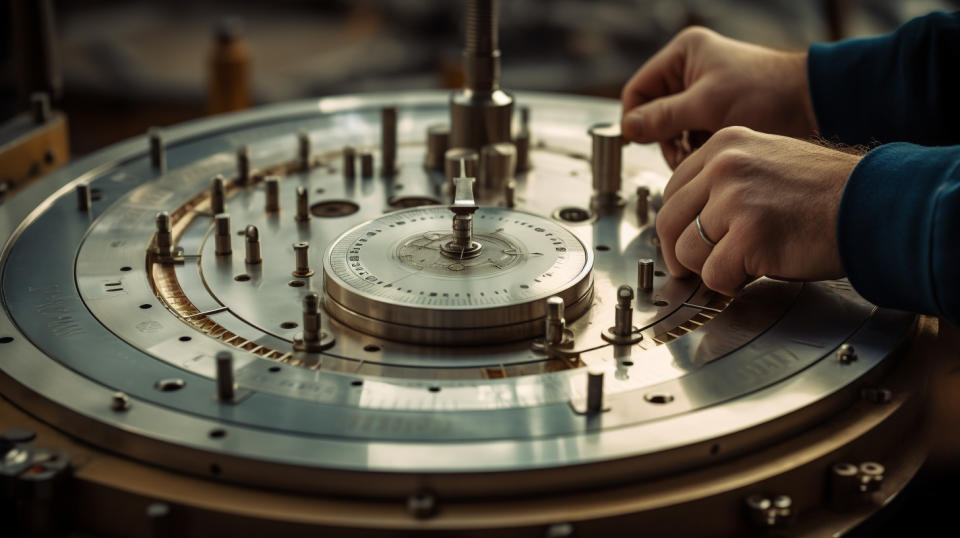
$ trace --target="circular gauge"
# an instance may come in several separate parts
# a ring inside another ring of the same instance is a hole
[[[567,318],[574,319],[589,306],[592,292],[592,254],[577,237],[561,225],[546,218],[517,211],[497,208],[480,208],[473,216],[473,240],[477,246],[469,252],[450,251],[447,247],[453,239],[450,210],[443,207],[428,207],[396,212],[358,226],[334,241],[324,258],[325,308],[338,320],[374,335],[397,340],[436,344],[457,344],[532,337],[543,332],[544,299],[555,295],[564,299]]]

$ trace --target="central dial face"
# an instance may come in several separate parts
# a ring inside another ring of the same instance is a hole
[[[481,207],[472,217],[472,240],[480,244],[480,253],[469,258],[443,247],[455,239],[451,229],[452,213],[444,207],[426,207],[395,212],[357,227],[341,236],[328,251],[324,260],[326,306],[332,315],[348,325],[383,336],[385,331],[370,328],[379,322],[401,326],[423,327],[429,332],[486,329],[508,325],[531,325],[544,317],[543,300],[554,295],[562,296],[569,308],[584,300],[591,290],[592,256],[579,239],[560,224],[546,218],[507,209]],[[531,326],[515,333],[515,337],[535,336],[543,328]],[[396,331],[386,331],[405,340],[424,341],[420,338],[408,338],[398,326]]]

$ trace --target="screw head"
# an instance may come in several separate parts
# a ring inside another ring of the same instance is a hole
[[[407,508],[411,515],[418,519],[425,519],[431,517],[436,514],[437,509],[437,505],[435,497],[431,493],[423,491],[410,496],[407,501]]]
[[[111,409],[119,412],[128,410],[131,406],[130,398],[124,393],[122,392],[117,392],[112,395],[111,402]]]
[[[845,343],[838,348],[837,353],[837,357],[840,362],[845,363],[851,363],[857,360],[858,356],[853,346],[849,344]]]

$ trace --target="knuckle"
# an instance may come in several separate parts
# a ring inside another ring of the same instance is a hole
[[[718,143],[725,145],[730,145],[739,143],[750,137],[753,132],[752,130],[743,126],[735,125],[722,128],[715,133],[712,138]]]
[[[713,170],[715,177],[721,180],[727,180],[731,179],[739,172],[749,167],[752,160],[751,155],[741,149],[729,148],[718,152],[712,160],[710,166]]]
[[[692,44],[700,43],[712,36],[713,32],[706,27],[693,25],[685,28],[678,33],[676,39],[677,41]]]

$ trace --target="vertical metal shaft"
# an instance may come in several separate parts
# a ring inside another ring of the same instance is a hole
[[[210,202],[211,212],[215,215],[225,212],[225,181],[222,175],[218,175],[211,181],[211,189]]]
[[[249,185],[251,181],[251,171],[249,150],[248,146],[245,145],[238,148],[237,153],[237,162],[238,178],[237,180],[240,185]]]
[[[83,182],[77,184],[76,189],[78,200],[78,209],[81,211],[87,211],[90,209],[92,201],[91,196],[91,191],[88,183]]]
[[[602,412],[604,406],[603,402],[604,396],[604,373],[601,371],[589,371],[587,375],[587,387],[586,410],[587,414],[594,414]]]
[[[298,138],[298,146],[299,166],[301,171],[309,170],[311,163],[311,141],[308,133],[304,131],[300,131],[297,136]]]
[[[262,263],[261,246],[258,228],[253,225],[248,225],[245,230],[245,242],[246,246],[245,253],[245,263],[253,265]]]
[[[227,351],[221,351],[216,354],[216,373],[217,395],[218,399],[223,402],[228,402],[234,399],[236,386],[234,381],[233,362],[233,356],[231,352]]]
[[[361,169],[361,173],[362,177],[366,178],[370,178],[373,176],[374,164],[374,159],[373,154],[369,151],[362,151],[360,154]]]
[[[169,212],[163,211],[157,213],[155,221],[156,228],[155,252],[159,258],[168,258],[172,256],[172,232]]]
[[[645,258],[638,260],[638,290],[641,290],[645,293],[650,293],[653,289],[654,265],[654,260]]]
[[[560,297],[554,296],[547,299],[546,305],[545,332],[545,343],[549,345],[560,344],[563,340],[565,327],[564,310],[564,300]]]
[[[383,107],[381,114],[381,142],[382,164],[382,174],[385,176],[393,176],[396,172],[397,127],[397,111],[396,107]]]
[[[154,127],[148,130],[150,158],[152,167],[157,173],[164,174],[166,171],[166,162],[165,149],[162,134],[159,129]]]
[[[302,242],[294,243],[293,248],[295,252],[295,256],[296,268],[292,275],[299,277],[306,277],[311,276],[313,272],[310,267],[309,260],[309,243],[304,241]]]
[[[232,254],[232,250],[230,226],[230,218],[228,213],[222,213],[215,216],[215,253],[219,256]]]
[[[633,330],[632,322],[634,291],[629,285],[622,285],[618,288],[617,295],[617,302],[615,316],[614,334],[617,336],[627,336],[631,335]]]
[[[304,222],[309,221],[311,217],[309,205],[308,192],[304,186],[298,186],[296,193],[296,204],[297,212],[295,217],[297,221]]]
[[[268,213],[274,213],[279,212],[280,208],[279,195],[279,178],[276,176],[268,176],[265,180],[265,211]]]
[[[356,152],[354,148],[350,146],[345,146],[343,149],[343,174],[345,178],[349,178],[351,179],[355,177],[355,170]]]
[[[530,149],[530,140],[529,117],[530,109],[526,105],[520,108],[520,128],[513,141],[516,148],[517,159],[516,162],[516,173],[520,173],[528,171],[530,167],[529,153]]]
[[[477,90],[488,91],[497,89],[499,77],[500,63],[498,25],[499,13],[499,0],[467,0],[465,19],[466,23],[466,34],[464,56],[467,87]]]
[[[302,336],[305,344],[315,343],[321,341],[321,317],[319,305],[319,294],[312,292],[304,296],[303,301],[303,317],[302,321],[303,329]]]
[[[637,198],[636,212],[639,224],[644,225],[649,222],[649,199],[650,191],[648,187],[644,186],[638,186],[636,190]]]
[[[618,199],[621,186],[622,162],[622,149],[623,141],[619,124],[602,123],[592,126],[588,131],[592,139],[592,155],[591,159],[595,200],[602,205],[613,203]]]
[[[507,182],[505,189],[505,207],[510,208],[514,208],[516,204],[516,183],[513,179]]]
[[[427,127],[427,147],[424,162],[424,166],[429,170],[433,170],[440,171],[444,170],[444,163],[445,153],[449,148],[450,130],[448,126],[444,124],[434,124]]]

